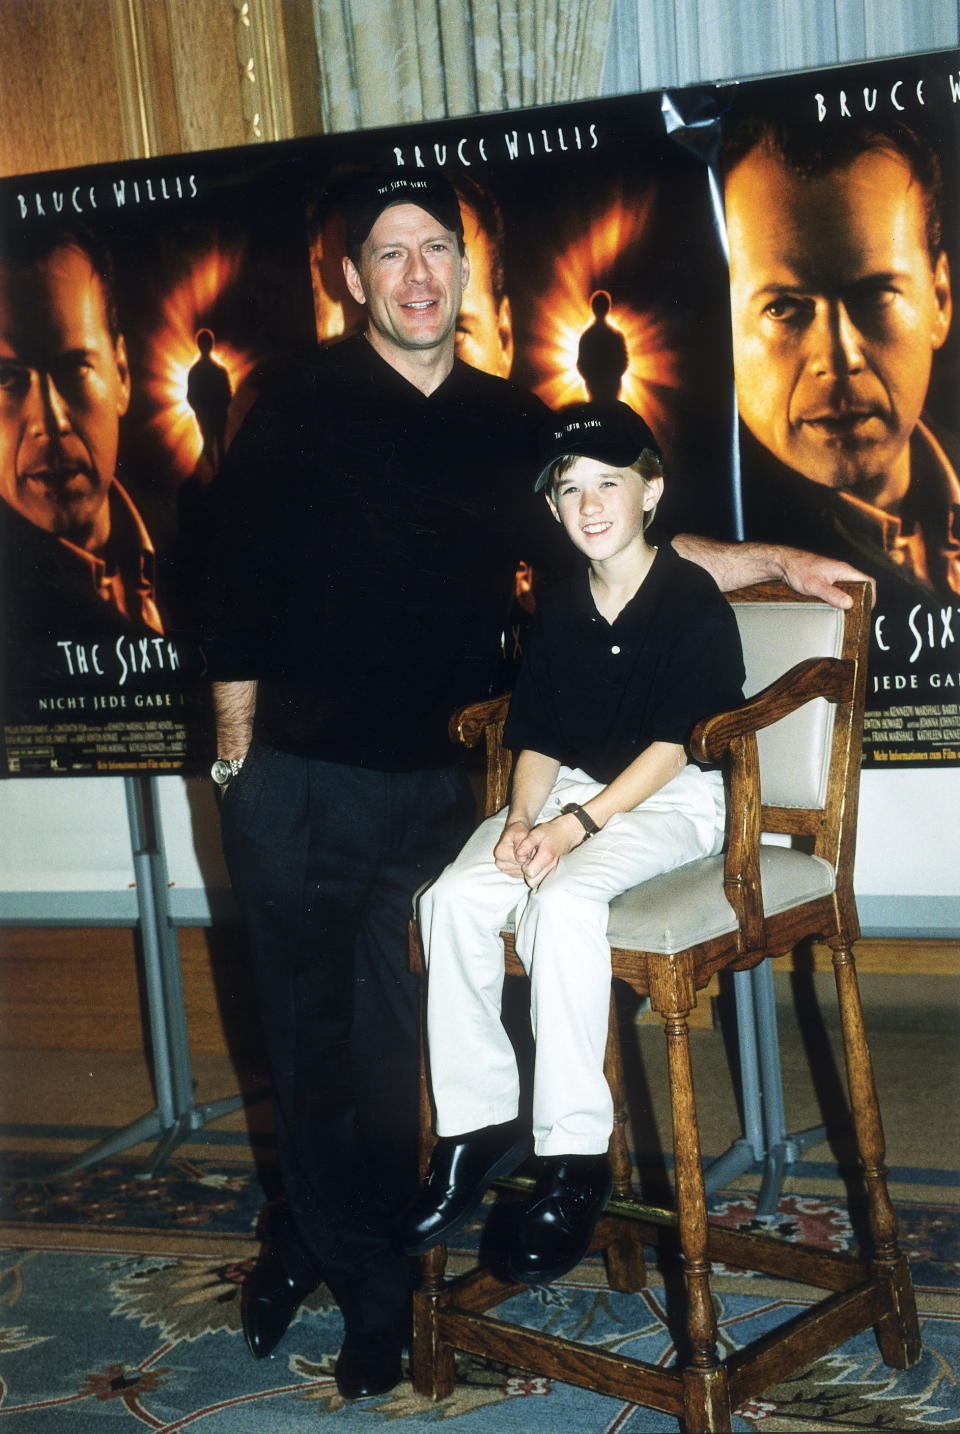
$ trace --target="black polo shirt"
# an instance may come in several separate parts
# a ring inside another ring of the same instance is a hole
[[[654,740],[685,744],[694,725],[709,714],[741,703],[744,671],[738,628],[731,607],[706,572],[665,545],[659,549],[643,584],[611,625],[599,614],[591,596],[587,566],[574,578],[543,594],[511,704],[504,740],[512,750],[531,749],[588,773],[595,780],[608,784]]]
[[[389,771],[444,765],[456,759],[445,728],[455,707],[489,695],[519,557],[535,560],[538,538],[552,525],[531,483],[535,434],[546,408],[525,390],[456,361],[446,381],[427,397],[382,359],[362,335],[312,355],[292,380],[275,381],[264,391],[233,443],[216,485],[217,528],[206,646],[209,675],[215,680],[258,680],[257,733],[279,748],[325,759]]]

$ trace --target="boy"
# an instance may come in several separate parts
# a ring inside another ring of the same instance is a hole
[[[549,509],[587,561],[577,575],[543,596],[511,704],[504,740],[517,755],[508,808],[485,821],[420,902],[420,921],[428,967],[428,1036],[438,1138],[426,1183],[402,1229],[405,1250],[417,1254],[445,1240],[475,1213],[490,1182],[520,1165],[530,1146],[517,1118],[519,1094],[515,1053],[499,1018],[504,959],[498,931],[515,912],[517,953],[529,975],[534,1037],[533,1138],[542,1171],[506,1251],[507,1272],[516,1281],[542,1284],[561,1277],[582,1259],[612,1186],[607,1151],[614,1110],[603,1071],[611,974],[606,931],[609,899],[640,882],[720,850],[725,832],[722,775],[689,763],[683,745],[697,720],[742,701],[743,664],[735,616],[709,576],[665,547],[656,549],[645,536],[663,489],[661,450],[644,420],[620,402],[578,404],[553,416],[541,436],[541,469],[534,489],[545,488]]]

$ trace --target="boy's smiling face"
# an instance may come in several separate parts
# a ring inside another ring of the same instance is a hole
[[[596,459],[580,457],[553,485],[547,496],[549,506],[575,546],[593,561],[607,560],[634,546],[647,548],[644,532],[649,514],[658,502],[663,490],[663,478],[644,479],[632,468],[618,469]]]

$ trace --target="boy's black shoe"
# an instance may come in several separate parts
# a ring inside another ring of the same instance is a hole
[[[316,1286],[302,1284],[289,1276],[279,1252],[269,1241],[263,1245],[256,1264],[243,1283],[241,1294],[241,1320],[248,1348],[255,1358],[261,1359],[271,1354],[283,1336],[300,1305]]]
[[[456,1136],[439,1138],[432,1154],[427,1178],[412,1208],[398,1224],[398,1242],[406,1254],[418,1255],[441,1243],[460,1230],[479,1209],[485,1192],[495,1179],[510,1174],[522,1164],[530,1152],[530,1141],[517,1119]]]
[[[582,1156],[573,1155],[543,1158],[541,1174],[528,1204],[519,1212],[516,1229],[507,1252],[506,1266],[509,1277],[519,1283],[544,1284],[560,1278],[574,1268],[586,1255],[597,1219],[609,1200],[612,1188],[612,1177],[607,1154]]]

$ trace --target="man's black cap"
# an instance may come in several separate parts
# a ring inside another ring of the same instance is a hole
[[[587,457],[607,463],[616,468],[625,468],[635,463],[645,449],[652,451],[658,460],[662,459],[660,447],[645,420],[627,405],[617,400],[574,404],[556,411],[540,430],[538,447],[539,469],[533,491],[538,491],[546,486],[552,466],[563,456]]]
[[[383,211],[394,204],[413,204],[425,210],[447,230],[455,233],[462,246],[463,228],[457,196],[451,183],[439,172],[427,171],[413,174],[381,173],[358,176],[352,183],[343,198],[347,254],[356,255]]]

